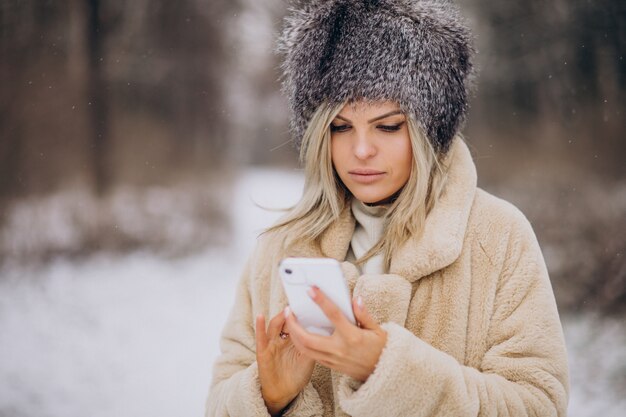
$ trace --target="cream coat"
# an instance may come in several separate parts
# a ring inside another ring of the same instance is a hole
[[[476,187],[476,170],[467,146],[460,138],[456,138],[447,157],[452,159],[448,182],[439,203],[427,218],[423,238],[409,241],[394,254],[389,274],[359,276],[354,264],[344,261],[355,225],[349,206],[317,243],[303,244],[288,253],[280,253],[270,236],[261,238],[240,279],[235,302],[221,337],[221,354],[214,365],[206,415],[224,417],[268,416],[260,391],[255,354],[254,317],[261,312],[270,318],[288,304],[276,272],[278,263],[283,256],[330,257],[340,260],[352,292],[361,295],[370,312],[388,333],[388,340],[374,372],[364,384],[317,364],[310,382],[286,412],[286,416],[352,416],[356,417],[427,416],[565,416],[568,397],[568,369],[563,335],[554,297],[542,253],[528,219],[512,205]]]

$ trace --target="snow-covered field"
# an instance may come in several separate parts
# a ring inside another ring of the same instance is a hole
[[[302,185],[301,176],[296,172],[252,170],[242,176],[234,193],[234,233],[232,246],[178,259],[164,259],[149,253],[135,253],[123,256],[97,255],[79,261],[59,259],[38,267],[7,264],[0,272],[0,416],[23,417],[138,417],[202,417],[213,361],[219,352],[218,337],[232,303],[235,285],[244,262],[253,247],[255,234],[281,213],[265,211],[255,206],[254,202],[266,207],[285,207],[296,201]],[[569,415],[573,417],[594,416],[626,416],[626,324],[622,321],[582,316],[563,318],[570,358],[572,392]]]

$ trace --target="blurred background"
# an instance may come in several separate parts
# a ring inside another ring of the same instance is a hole
[[[0,416],[202,416],[213,361],[219,352],[218,337],[234,297],[234,287],[257,233],[280,214],[257,207],[285,208],[299,199],[303,180],[289,136],[286,101],[280,93],[278,60],[271,50],[288,5],[282,0],[108,0],[71,0],[65,1],[1,0],[0,15]],[[624,138],[626,102],[626,2],[614,0],[497,1],[466,0],[460,4],[476,36],[478,80],[464,132],[477,164],[480,187],[518,205],[532,223],[547,261],[565,332],[571,368],[570,416],[626,416],[626,142]]]

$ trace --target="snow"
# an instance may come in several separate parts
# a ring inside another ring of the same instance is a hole
[[[232,257],[213,254],[177,261],[167,261],[147,255],[137,254],[119,259],[100,257],[80,262],[57,261],[43,269],[11,271],[4,277],[0,290],[0,329],[3,341],[0,362],[0,415],[27,416],[188,416],[201,415],[202,402],[198,400],[205,396],[211,361],[218,353],[214,338],[224,319],[223,310],[228,307],[233,281]]]
[[[183,258],[169,259],[150,253],[133,253],[122,256],[101,254],[79,260],[59,258],[41,266],[5,265],[0,271],[0,415],[16,417],[71,417],[202,416],[213,362],[219,353],[218,338],[234,298],[234,289],[245,260],[252,249],[256,235],[279,216],[280,212],[265,211],[255,205],[282,209],[296,202],[304,183],[298,171],[248,170],[237,183],[233,197],[234,238],[231,247],[209,250]],[[626,403],[623,394],[626,383],[626,325],[620,321],[581,316],[564,319],[572,377],[572,394],[569,416],[626,416]]]
[[[227,180],[179,184],[172,186],[152,186],[142,187],[118,186],[104,197],[99,197],[85,187],[69,187],[51,194],[39,195],[13,201],[3,210],[2,226],[0,230],[0,258],[9,256],[14,260],[30,260],[43,255],[82,253],[104,248],[115,249],[140,246],[154,250],[166,248],[177,253],[184,254],[190,250],[220,241],[225,231],[204,219],[213,218],[223,213],[222,201],[213,195],[223,195],[230,184]]]
[[[598,416],[622,417],[626,416],[626,342],[626,322],[621,318],[603,318],[590,314],[577,316],[567,317],[563,319],[570,371],[571,394],[568,413],[569,417]]]
[[[282,213],[260,209],[257,205],[275,209],[288,207],[297,201],[303,182],[299,173],[257,169],[246,172],[238,183],[233,197],[235,234],[232,247],[211,250],[181,259],[165,259],[150,253],[135,253],[124,256],[100,255],[80,260],[59,259],[39,267],[12,264],[0,271],[0,415],[49,417],[108,416],[202,416],[210,379],[211,365],[219,353],[218,338],[232,304],[235,286],[244,262],[254,245],[255,236],[274,221]],[[66,223],[62,218],[58,227],[62,230]]]

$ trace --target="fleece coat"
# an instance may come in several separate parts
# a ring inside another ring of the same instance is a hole
[[[263,235],[246,265],[238,286],[235,303],[221,335],[221,354],[215,363],[205,416],[227,417],[269,416],[260,391],[255,352],[254,317],[260,313],[271,318],[288,304],[276,270],[279,262],[284,256],[329,257],[339,260],[353,295],[361,295],[368,310],[387,332],[388,339],[373,373],[364,384],[316,363],[311,380],[285,412],[285,416],[421,417],[468,416],[565,416],[568,398],[568,368],[564,340],[554,297],[542,253],[529,221],[515,206],[476,187],[476,169],[467,146],[460,137],[456,137],[446,158],[450,167],[447,184],[438,203],[427,216],[423,237],[409,240],[394,253],[388,274],[359,274],[357,268],[345,260],[355,224],[349,205],[317,242],[305,242],[283,254],[272,235]]]

